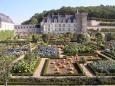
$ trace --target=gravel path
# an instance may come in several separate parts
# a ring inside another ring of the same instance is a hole
[[[41,75],[42,69],[47,58],[41,58],[40,64],[39,65],[33,75],[33,77],[35,77],[39,78]]]
[[[59,52],[60,58],[62,58],[66,55],[63,55],[63,53],[62,49],[59,48]]]
[[[84,66],[86,65],[81,64],[80,65],[82,68],[86,76],[91,77],[95,76]]]

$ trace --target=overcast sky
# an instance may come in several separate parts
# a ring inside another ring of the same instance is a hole
[[[34,15],[34,14],[39,12],[39,13],[45,10],[58,9],[63,6],[74,6],[72,7],[81,6],[96,6],[101,4],[106,5],[115,5],[115,0],[0,0],[0,13],[3,13],[11,17],[11,18],[14,22],[15,24],[19,24],[24,21],[28,19],[33,15]]]

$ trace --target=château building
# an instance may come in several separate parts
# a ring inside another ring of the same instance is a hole
[[[12,20],[11,21],[10,17],[5,15],[6,14],[0,13],[0,31],[3,30],[14,30],[14,24]]]
[[[43,18],[43,19],[40,24],[41,25],[14,25],[14,24],[10,18],[10,17],[5,15],[1,13],[0,14],[0,30],[14,30],[15,34],[16,35],[23,36],[27,36],[31,34],[42,34],[46,33],[57,34],[61,34],[69,32],[74,33],[78,33],[76,34],[82,33],[86,33],[87,31],[87,17],[88,13],[80,13],[77,11],[78,12],[72,15],[67,15],[69,14],[62,15],[58,13],[57,15],[53,14],[50,14]]]
[[[41,23],[42,32],[45,33],[47,33],[60,34],[69,32],[74,33],[83,33],[87,32],[87,15],[89,14],[85,13],[80,13],[78,12],[73,15],[66,15],[68,14],[64,15],[59,15],[61,14],[56,15],[52,14],[53,15],[49,15],[46,17],[44,17]]]
[[[15,25],[14,28],[15,26],[14,33],[15,31],[15,35],[23,36],[27,36],[33,34],[40,34],[41,32],[41,30],[40,25]]]

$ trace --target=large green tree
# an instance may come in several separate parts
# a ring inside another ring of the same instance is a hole
[[[99,45],[100,46],[104,43],[105,39],[105,34],[101,33],[102,32],[98,32],[95,34],[97,46],[97,49],[99,49]]]
[[[114,40],[114,35],[113,37],[112,33],[107,33],[106,36],[106,41],[109,41]]]
[[[38,20],[34,17],[32,17],[30,23],[33,24],[37,24],[38,22]]]
[[[77,38],[76,38],[78,43],[85,43],[90,41],[90,35],[87,33],[83,33],[81,34],[77,34]]]
[[[46,44],[49,40],[49,35],[47,34],[42,34],[42,39]]]
[[[34,23],[39,24],[40,24],[41,20],[42,22],[43,17],[48,15],[49,14],[53,13],[56,14],[60,13],[61,14],[75,14],[77,12],[77,8],[80,12],[87,12],[88,14],[88,19],[94,19],[104,21],[115,21],[115,6],[107,6],[102,5],[98,6],[94,6],[82,7],[84,6],[80,7],[63,7],[57,10],[44,11],[41,13],[37,13],[28,20],[23,22],[22,24],[36,24]]]

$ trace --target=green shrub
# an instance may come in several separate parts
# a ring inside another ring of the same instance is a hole
[[[90,44],[68,44],[70,45],[66,45],[64,49],[64,53],[65,55],[69,55],[69,56],[78,54],[87,53],[94,53],[96,49],[96,47]]]

